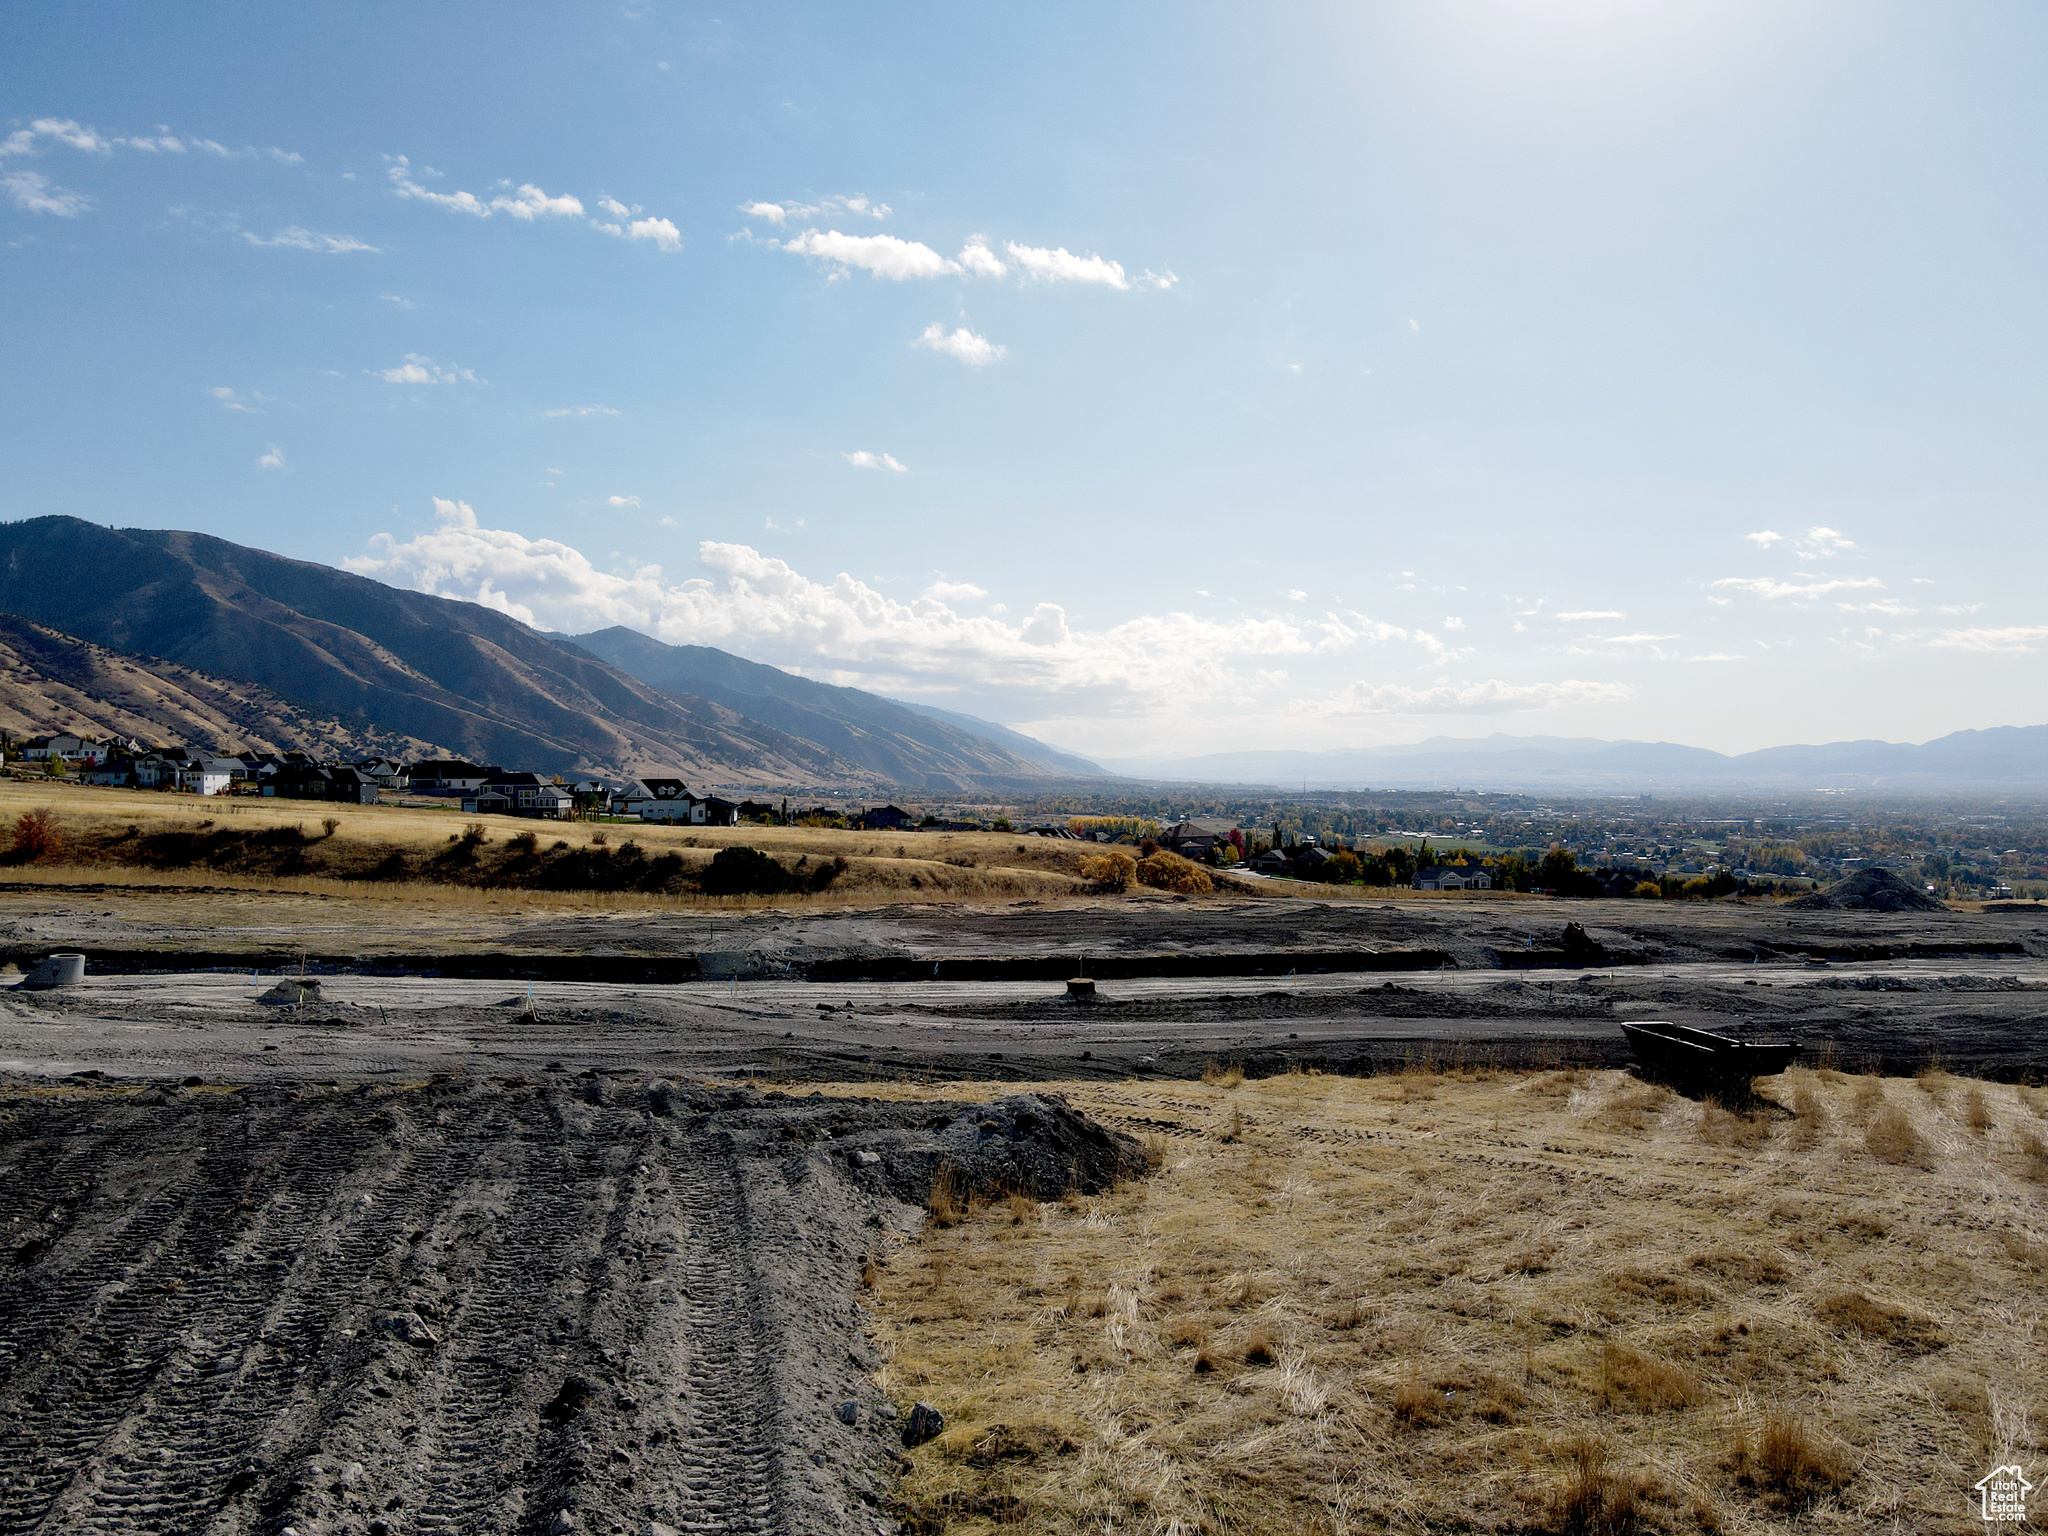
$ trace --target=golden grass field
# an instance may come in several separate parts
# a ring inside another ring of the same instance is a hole
[[[1157,1172],[1105,1196],[1045,1204],[1019,1198],[953,1213],[871,1269],[873,1313],[893,1399],[941,1406],[948,1430],[913,1456],[900,1511],[921,1531],[1225,1533],[1959,1531],[1976,1529],[1970,1487],[2001,1460],[2038,1464],[2048,1289],[2048,1092],[1932,1076],[1883,1080],[1800,1070],[1766,1082],[1769,1105],[1738,1116],[1613,1072],[1497,1075],[1419,1071],[1367,1080],[1318,1076],[1066,1086],[1075,1105],[1148,1140]],[[1007,1090],[862,1084],[842,1092],[957,1098]]]
[[[338,823],[334,835],[315,844],[318,861],[337,873],[261,878],[266,889],[364,897],[370,885],[345,878],[394,850],[431,853],[475,822],[500,844],[523,833],[581,848],[598,839],[615,848],[630,840],[652,855],[675,852],[690,866],[705,865],[720,847],[745,844],[776,856],[848,859],[849,869],[831,890],[805,904],[1078,897],[1089,889],[1077,867],[1092,845],[998,833],[931,832],[888,834],[801,827],[688,828],[636,823],[550,822],[462,813],[458,806],[344,805],[238,796],[210,798],[0,777],[0,845],[22,813],[47,808],[79,840],[135,825],[145,832],[193,829],[202,823],[233,828],[300,827],[316,839],[326,818]],[[164,886],[236,884],[236,874],[208,869],[161,871],[61,859],[8,870],[6,879]],[[773,904],[759,899],[522,892],[540,901],[570,905]]]

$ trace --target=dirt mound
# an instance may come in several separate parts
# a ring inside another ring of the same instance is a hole
[[[1872,868],[1859,871],[1819,891],[1795,899],[1786,905],[1793,910],[1867,911],[1890,913],[1946,911],[1945,905],[1888,870]]]
[[[590,1535],[668,1527],[796,1536],[865,1530],[893,1472],[903,1410],[877,1390],[858,1292],[864,1258],[916,1223],[941,1162],[979,1184],[1056,1193],[1144,1165],[1136,1147],[1050,1097],[936,1105],[767,1095],[595,1072],[484,1084],[440,1078],[417,1090],[358,1087],[0,1093],[0,1506],[0,1530],[116,1531],[205,1529],[226,1536],[278,1531],[479,1530]]]

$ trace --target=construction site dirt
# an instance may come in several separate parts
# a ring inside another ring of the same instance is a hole
[[[1745,1035],[1795,1036],[1814,1059],[1896,1073],[1924,1066],[2015,1081],[2048,1076],[2048,934],[2033,916],[1837,913],[1613,902],[1119,901],[1039,908],[582,915],[514,912],[439,946],[345,910],[237,928],[192,912],[137,915],[105,899],[7,904],[4,941],[16,962],[69,949],[89,957],[81,986],[0,992],[0,1532],[570,1532],[895,1530],[886,1499],[905,1425],[876,1385],[859,1302],[863,1269],[919,1225],[936,1179],[958,1176],[1047,1198],[1141,1172],[1139,1149],[1028,1088],[1053,1078],[1198,1076],[1210,1063],[1368,1073],[1429,1057],[1520,1066],[1625,1065],[1622,1019],[1667,1018]],[[909,1078],[1014,1082],[999,1106],[812,1097],[806,1084]],[[578,978],[579,965],[688,958],[696,980]],[[1069,998],[1060,973],[1100,975],[1093,1001]],[[984,962],[1030,960],[1035,980]]]

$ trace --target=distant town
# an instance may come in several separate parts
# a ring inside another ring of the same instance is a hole
[[[1125,846],[1144,857],[1158,850],[1242,877],[1459,893],[1512,892],[1651,898],[1794,894],[1865,867],[1888,867],[1939,895],[1973,899],[2048,895],[2048,817],[2037,807],[1926,800],[1862,806],[1835,796],[1658,800],[1643,796],[1548,800],[1520,794],[1408,791],[1233,798],[1148,794],[1062,796],[999,807],[951,800],[928,804],[797,803],[694,792],[680,775],[575,779],[448,758],[322,762],[303,752],[224,752],[65,733],[23,738],[0,735],[9,771],[94,785],[206,797],[245,796],[348,804],[411,803],[538,820],[608,820],[695,827],[800,826],[878,831],[988,831]]]

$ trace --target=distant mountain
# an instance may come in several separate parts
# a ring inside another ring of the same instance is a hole
[[[100,738],[133,737],[154,745],[189,744],[215,750],[302,751],[319,757],[358,760],[374,755],[390,755],[405,760],[438,752],[434,743],[316,715],[259,684],[214,675],[162,659],[123,654],[10,614],[0,614],[0,727],[17,737],[66,731]]]
[[[1174,760],[1114,760],[1109,766],[1123,774],[1166,782],[1243,784],[1277,788],[1447,787],[1611,793],[1856,788],[1905,792],[1955,790],[2048,791],[2048,725],[1957,732],[1920,745],[1867,741],[1776,747],[1733,756],[1679,744],[1495,735],[1477,740],[1443,738],[1397,747],[1313,753],[1272,751],[1217,754]]]
[[[989,722],[894,701],[860,690],[823,684],[710,647],[668,644],[627,628],[616,627],[571,638],[577,646],[644,683],[681,696],[708,700],[820,746],[888,782],[933,791],[992,790],[1039,787],[1050,777],[1103,777],[1101,768]]]
[[[900,706],[996,743],[1028,761],[1036,762],[1052,773],[1082,778],[1113,778],[1109,770],[1089,759],[1059,749],[1005,726],[976,717],[921,704],[897,700]]]
[[[355,728],[413,737],[476,760],[549,772],[676,773],[696,784],[795,788],[867,786],[875,775],[829,750],[713,702],[658,690],[607,665],[586,650],[477,604],[405,591],[365,578],[189,532],[110,529],[69,517],[44,517],[0,526],[0,609],[117,651],[154,655],[217,676],[252,680],[312,713],[331,716]]]

